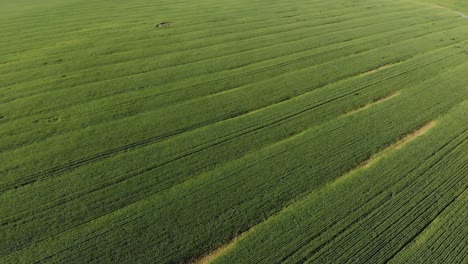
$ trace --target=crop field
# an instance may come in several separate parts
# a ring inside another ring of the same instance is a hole
[[[0,263],[328,263],[468,263],[468,16],[468,1],[447,0],[217,0],[41,0],[0,0],[0,241]]]

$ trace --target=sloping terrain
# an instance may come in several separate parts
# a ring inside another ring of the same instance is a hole
[[[415,0],[418,1],[429,3],[434,5],[440,8],[444,8],[453,10],[455,12],[465,13],[464,14],[468,13],[468,2],[464,0]]]
[[[455,12],[464,8],[452,1],[441,8],[440,3],[403,0],[319,0],[199,1],[101,0],[41,1],[23,0],[15,2],[0,0],[0,22],[0,235],[0,263],[348,263],[468,263],[466,220],[468,176],[468,19]],[[157,27],[163,21],[167,26]]]

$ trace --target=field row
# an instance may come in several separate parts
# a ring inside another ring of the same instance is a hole
[[[458,89],[464,72],[464,67],[458,67],[444,74],[432,82],[424,83],[397,96],[363,111],[324,123],[289,139],[277,143],[190,179],[184,183],[148,197],[148,189],[136,196],[133,204],[129,204],[124,208],[93,220],[93,214],[102,214],[104,209],[121,208],[120,202],[132,201],[132,191],[137,189],[133,184],[146,188],[151,177],[129,181],[119,181],[99,191],[78,195],[79,198],[66,203],[61,196],[59,202],[48,211],[42,210],[18,221],[4,224],[1,229],[2,237],[10,238],[8,244],[1,248],[7,252],[35,242],[26,252],[33,250],[30,256],[36,256],[36,249],[42,252],[51,252],[45,246],[59,250],[70,241],[85,241],[77,245],[80,252],[87,252],[87,231],[92,237],[99,235],[102,244],[95,244],[88,256],[92,259],[100,257],[126,257],[125,249],[144,257],[146,250],[156,250],[152,246],[157,246],[161,256],[154,255],[155,260],[171,262],[199,254],[200,250],[206,250],[267,217],[304,192],[316,189],[360,163],[378,151],[437,115],[446,111],[466,96],[466,91]],[[114,245],[123,250],[120,254],[109,250],[107,239],[113,240]],[[71,187],[82,190],[82,186],[74,184],[68,178],[58,180]],[[103,182],[98,174],[93,174],[89,180]],[[79,184],[87,183],[79,173]],[[54,195],[43,190],[39,189],[43,195]],[[126,237],[116,237],[125,230]],[[201,236],[186,236],[187,232]],[[52,240],[62,245],[58,249]],[[24,192],[30,196],[36,192]],[[159,234],[156,238],[148,234]],[[442,82],[448,78],[452,82]],[[45,238],[56,234],[52,239]],[[159,225],[148,225],[155,222]],[[79,238],[73,234],[81,234]],[[51,187],[49,181],[46,186]]]
[[[416,263],[439,262],[464,263],[468,261],[468,250],[466,247],[466,240],[468,233],[465,226],[468,219],[468,193],[465,182],[465,191],[436,218],[430,224],[419,236],[392,260],[391,263]]]
[[[67,33],[84,40],[73,45],[67,49],[54,49],[43,47],[49,56],[45,57],[38,52],[36,54],[40,60],[34,63],[36,67],[41,65],[42,60],[50,59],[53,65],[53,59],[67,59],[77,58],[75,52],[77,51],[81,54],[92,54],[106,57],[109,61],[115,61],[114,57],[118,58],[122,55],[136,53],[140,47],[151,54],[164,54],[171,50],[182,50],[204,47],[219,44],[225,44],[222,42],[233,42],[257,37],[274,33],[283,33],[288,30],[303,32],[305,24],[311,27],[323,24],[336,24],[353,18],[357,18],[356,14],[364,7],[369,8],[376,7],[376,3],[370,1],[364,5],[356,7],[351,6],[320,3],[307,7],[299,13],[292,11],[283,12],[279,14],[269,9],[277,10],[280,6],[276,5],[263,9],[265,12],[253,17],[238,17],[222,22],[204,21],[203,23],[187,25],[181,25],[169,31],[155,31],[151,25],[151,30],[146,26],[142,27],[140,23],[137,27],[126,28],[124,33],[120,27],[116,32],[107,29],[108,37],[95,40],[94,45],[85,40],[95,37],[87,32],[82,33],[76,32]],[[404,9],[384,3],[382,7],[387,7],[387,11]],[[50,36],[45,37],[41,35],[45,44],[54,38]],[[19,61],[9,61],[8,66],[18,65]],[[249,27],[239,31],[239,27],[248,23]],[[65,36],[57,35],[55,41],[62,40]],[[17,51],[18,47],[5,46],[13,51]],[[13,59],[17,56],[22,54],[11,54],[8,58]],[[106,61],[96,60],[84,63],[108,62]],[[373,14],[382,12],[375,9]],[[286,8],[289,4],[281,4]],[[27,61],[19,63],[27,65]],[[442,13],[437,11],[434,16]],[[327,7],[336,7],[331,10]]]
[[[426,31],[419,33],[417,28],[409,31],[414,33],[413,38],[426,35],[423,32],[433,32],[438,28],[442,30],[453,29],[455,20],[446,18],[437,24],[437,17],[414,17],[414,10],[405,10],[404,14],[394,13],[380,15],[385,19],[393,17],[402,21],[397,25],[388,25],[388,21],[381,21],[375,25],[369,25],[370,21],[374,22],[379,15],[373,15],[369,18],[361,18],[358,13],[351,15],[357,18],[355,22],[340,23],[310,27],[288,30],[283,33],[263,36],[255,32],[255,38],[194,50],[190,48],[186,53],[182,52],[180,47],[176,48],[177,53],[170,54],[167,50],[151,49],[159,52],[154,55],[149,54],[144,47],[133,47],[134,52],[125,55],[126,62],[118,63],[108,56],[101,59],[112,64],[92,68],[89,64],[88,69],[75,71],[77,61],[83,64],[79,59],[72,59],[70,67],[64,64],[64,58],[56,59],[63,62],[48,70],[49,67],[31,72],[16,71],[9,79],[6,74],[2,95],[4,102],[8,102],[9,95],[21,96],[26,91],[25,97],[40,93],[72,88],[76,91],[84,90],[82,94],[89,90],[93,91],[103,86],[115,93],[124,88],[128,91],[141,90],[141,84],[151,80],[152,87],[142,86],[147,89],[158,87],[158,90],[167,90],[171,87],[162,86],[168,83],[195,76],[235,69],[254,63],[268,60],[289,54],[302,55],[297,53],[325,46],[355,39],[359,39],[358,43],[362,43],[362,37],[380,33],[380,42],[383,36],[396,37],[395,42],[405,37],[383,33],[392,29],[397,34],[403,32],[399,26],[405,28],[422,23]],[[133,60],[134,56],[143,56],[143,59]],[[147,60],[157,55],[158,61]],[[18,84],[8,87],[10,80]],[[319,25],[324,21],[316,20],[314,24]],[[449,36],[444,36],[443,40],[450,41]],[[226,42],[225,37],[220,37],[220,41]],[[312,33],[312,36],[304,37],[303,35]],[[406,11],[413,13],[405,16]],[[357,32],[356,26],[363,31]],[[467,26],[463,22],[459,26]],[[47,78],[40,78],[43,74]],[[30,78],[25,80],[20,81],[24,78]],[[407,34],[406,38],[412,35]],[[91,99],[87,97],[82,99]]]
[[[454,225],[441,223],[442,228],[436,231],[443,233],[444,228],[458,228],[460,223],[465,219],[459,210],[457,215],[448,208],[458,197],[462,206],[462,198],[467,186],[468,159],[464,154],[468,149],[468,131],[463,122],[468,110],[466,103],[454,110],[446,117],[437,121],[436,126],[420,139],[411,142],[397,150],[384,155],[377,164],[353,172],[306,196],[245,234],[226,252],[217,259],[214,263],[259,263],[283,262],[288,263],[368,263],[384,263],[391,259],[425,229],[441,212],[450,213]],[[433,262],[434,252],[426,253],[427,261]],[[463,243],[461,234],[452,247]],[[410,253],[405,256],[415,257]],[[445,240],[435,240],[440,243]],[[417,253],[423,255],[423,250]]]
[[[88,127],[84,129],[50,138],[36,144],[0,154],[7,161],[12,161],[3,166],[2,170],[5,174],[1,182],[9,181],[9,175],[15,175],[24,181],[28,181],[23,175],[32,174],[26,170],[42,171],[42,166],[54,169],[60,166],[68,166],[59,160],[76,160],[77,156],[85,157],[84,161],[107,156],[115,152],[124,152],[131,149],[154,143],[166,138],[200,126],[217,123],[224,119],[231,119],[239,115],[257,110],[282,101],[292,96],[297,96],[314,89],[314,87],[305,87],[301,90],[291,91],[288,86],[278,80],[273,80],[264,85],[249,89],[235,90],[229,93],[222,93],[216,96],[211,96],[196,100],[170,108],[162,109],[158,112],[151,112],[112,122],[108,122],[101,125]],[[57,156],[53,160],[53,164],[48,163],[42,164],[45,159],[40,156],[45,155],[52,159],[54,148],[38,155],[25,155],[25,153],[38,152],[34,149],[43,149],[43,146],[56,146],[66,144],[57,149]],[[303,82],[315,79],[314,75],[297,74],[297,82]],[[363,62],[364,69],[371,69],[379,65],[379,59],[383,51],[374,54],[376,63],[373,67]],[[129,133],[127,127],[133,123],[144,133]],[[31,130],[28,134],[18,135],[30,141],[39,130]],[[90,146],[89,141],[96,133],[105,136],[108,140],[95,139]],[[462,52],[453,58],[455,63],[460,63],[457,58],[463,59],[466,54]],[[5,146],[15,142],[15,136],[11,134]],[[362,56],[363,61],[368,61],[372,56],[368,53]],[[329,66],[331,74],[337,65],[333,63]],[[110,140],[107,131],[113,131],[113,140]],[[213,100],[224,102],[223,104],[210,104]],[[75,149],[67,154],[63,152],[66,148]],[[463,51],[462,47],[456,46],[450,49]],[[398,56],[405,56],[404,50],[400,49]],[[316,73],[323,75],[326,67],[321,67],[322,71]],[[389,49],[389,56],[394,56],[393,49]],[[52,133],[58,130],[57,126],[52,126]],[[152,131],[152,138],[147,137],[148,131]],[[351,71],[359,71],[359,67],[353,67]],[[160,123],[171,124],[161,128]],[[87,146],[81,146],[81,142],[88,142]],[[288,82],[293,81],[292,76],[288,76]],[[258,99],[246,101],[247,97]],[[209,114],[196,114],[201,111]],[[30,158],[31,166],[26,165]],[[316,82],[315,87],[322,85]],[[43,128],[42,133],[49,131]],[[356,60],[350,59],[349,64]],[[21,157],[31,156],[28,158],[16,158]],[[330,79],[337,77],[330,75]],[[110,152],[102,152],[106,149]],[[430,54],[431,58],[436,56]],[[411,47],[408,53],[412,52]],[[23,165],[17,164],[20,161]],[[49,132],[46,136],[51,136]],[[118,148],[114,146],[123,146]],[[63,123],[61,127],[65,127]]]
[[[113,5],[114,10],[107,5],[106,15],[102,17],[102,11],[92,7],[94,3],[88,3],[81,7],[93,8],[93,11],[85,11],[79,12],[80,7],[72,11],[75,15],[70,15],[48,12],[48,20],[41,16],[35,21],[31,20],[20,23],[21,17],[3,23],[5,27],[5,36],[4,41],[18,41],[25,38],[32,39],[35,43],[42,44],[48,40],[55,40],[72,36],[82,36],[92,38],[99,44],[108,43],[113,40],[120,40],[120,42],[135,41],[135,37],[139,39],[144,39],[155,35],[153,30],[149,30],[157,21],[151,19],[166,18],[174,18],[173,23],[177,23],[178,27],[171,32],[177,33],[202,32],[208,29],[236,25],[248,25],[248,23],[260,21],[265,17],[278,18],[308,14],[323,16],[319,12],[323,13],[360,7],[377,11],[380,7],[384,8],[393,5],[383,1],[375,2],[367,0],[359,3],[344,3],[340,1],[330,1],[326,4],[322,1],[297,1],[297,5],[303,5],[303,9],[299,10],[284,2],[271,3],[271,1],[239,2],[232,2],[224,1],[213,3],[195,3],[198,9],[182,8],[184,9],[172,8],[166,4],[165,8],[159,8],[151,3],[135,8],[126,10],[124,5],[131,5],[135,7],[136,3],[117,4]],[[104,25],[108,35],[104,38],[95,38],[103,36],[97,30]],[[30,44],[14,42],[10,44],[20,44],[16,49],[31,48]],[[407,1],[399,1],[399,5],[392,6],[415,6]],[[179,37],[163,33],[159,33],[165,36],[170,36],[162,41],[170,40],[174,37],[182,41]],[[51,25],[55,19],[60,19],[61,23],[52,28]],[[209,12],[218,11],[208,17],[199,11]],[[12,47],[3,47],[4,51],[10,51]],[[31,27],[25,27],[25,23],[31,23]],[[182,5],[190,6],[190,2],[186,2]],[[126,11],[126,16],[121,15]],[[90,47],[88,42],[85,47]],[[185,39],[194,39],[190,37]]]
[[[466,235],[464,228],[468,163],[467,91],[468,22],[447,9],[405,0],[342,0],[246,1],[148,1],[71,0],[66,3],[46,0],[21,9],[14,18],[0,9],[3,28],[0,37],[0,119],[0,263],[183,263],[211,256],[218,263],[287,263],[398,262],[433,259],[434,248],[440,253],[438,259],[464,260],[467,256],[460,245]],[[169,28],[154,28],[154,22],[171,21]]]

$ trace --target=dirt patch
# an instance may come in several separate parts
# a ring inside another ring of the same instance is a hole
[[[47,117],[49,118],[44,118],[38,119],[33,121],[33,123],[38,124],[51,124],[56,123],[60,121],[60,118],[58,117]]]
[[[368,167],[377,162],[386,154],[392,151],[400,149],[405,145],[410,142],[423,135],[426,133],[436,125],[436,121],[432,121],[428,123],[427,123],[409,134],[408,134],[398,141],[380,152],[375,155],[360,165],[359,168],[364,168]]]
[[[373,166],[379,162],[383,157],[392,152],[401,148],[408,143],[416,139],[426,133],[436,125],[436,121],[432,121],[427,123],[421,127],[412,132],[408,134],[398,141],[390,146],[375,154],[365,161],[359,164],[358,166],[342,176],[327,184],[328,187],[333,187],[342,182],[353,176],[357,173],[361,171],[365,170]]]
[[[386,64],[373,69],[363,73],[360,75],[362,76],[374,73],[378,71],[383,70],[387,68],[389,68],[395,65],[394,63],[389,63],[391,64]]]
[[[393,149],[398,149],[400,148],[407,143],[425,134],[436,125],[436,121],[432,121],[422,126],[413,132],[407,135],[403,138],[393,145],[390,147],[393,147]]]
[[[154,26],[158,28],[168,27],[173,23],[169,22],[161,22],[157,24]]]
[[[218,257],[222,255],[234,247],[234,245],[249,231],[247,231],[231,240],[229,243],[223,245],[203,256],[191,262],[193,264],[208,264],[210,263]]]
[[[344,114],[344,116],[348,116],[355,113],[369,108],[373,106],[374,105],[378,104],[391,99],[399,95],[400,93],[401,92],[397,92],[380,98],[370,103],[364,105],[356,109],[351,111]]]

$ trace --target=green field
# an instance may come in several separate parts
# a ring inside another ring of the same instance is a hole
[[[172,0],[61,0],[0,0],[0,255],[0,263],[424,263],[468,263],[468,16],[468,1],[443,0],[251,0]],[[154,27],[161,22],[171,22],[168,27]]]
[[[440,8],[447,8],[456,11],[464,13],[468,13],[468,1],[464,0],[417,0],[415,1],[420,1],[436,5]]]

